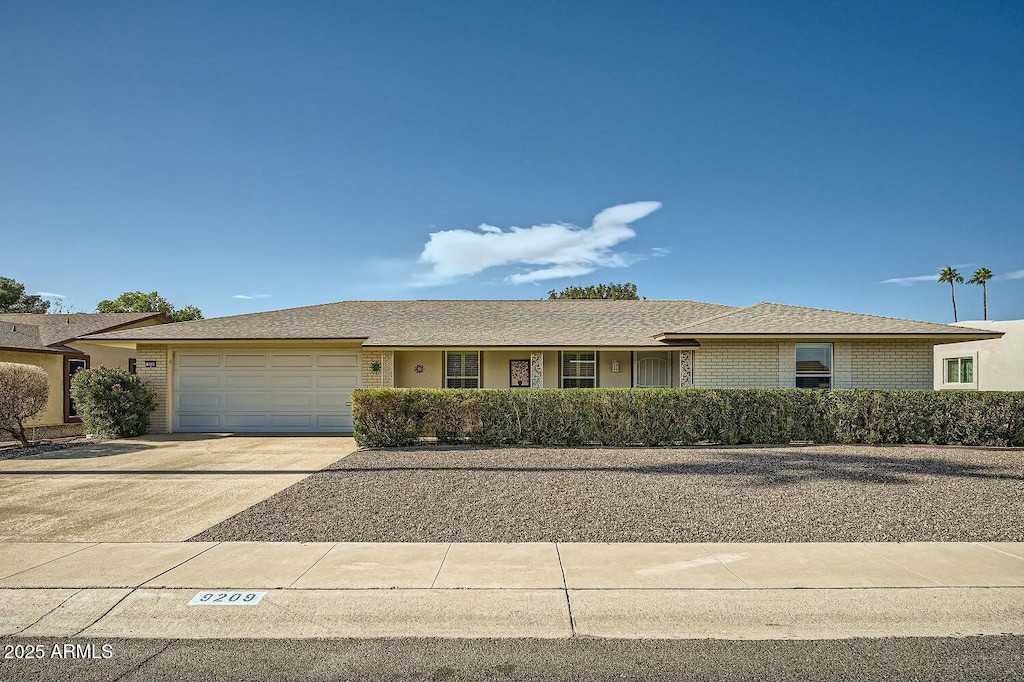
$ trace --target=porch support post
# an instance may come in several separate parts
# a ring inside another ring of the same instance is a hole
[[[381,378],[383,387],[394,387],[395,384],[394,379],[394,351],[384,351],[381,355]]]
[[[530,388],[543,388],[544,384],[543,372],[544,370],[544,357],[542,352],[532,352],[530,359]]]
[[[693,387],[694,350],[679,350],[679,387],[684,388]]]

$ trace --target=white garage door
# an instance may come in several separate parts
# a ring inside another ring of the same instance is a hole
[[[174,408],[174,430],[181,432],[273,432],[352,431],[351,392],[359,383],[359,351],[320,351],[282,349],[271,351],[183,351],[176,353],[173,394]]]

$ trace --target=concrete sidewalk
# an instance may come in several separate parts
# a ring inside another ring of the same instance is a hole
[[[13,543],[0,545],[0,635],[207,638],[246,637],[567,637],[777,639],[1024,634],[1024,543],[656,544],[527,543],[523,544],[252,543]],[[219,589],[266,591],[256,606],[188,606],[198,591]]]

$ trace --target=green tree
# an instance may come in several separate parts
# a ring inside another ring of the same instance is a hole
[[[97,305],[96,312],[107,313],[145,312],[158,313],[163,313],[174,322],[203,319],[202,311],[194,306],[187,306],[178,310],[169,302],[155,291],[147,293],[137,291],[124,293],[114,300],[103,300]]]
[[[974,273],[968,283],[981,285],[983,289],[983,319],[987,320],[987,282],[993,278],[993,274],[988,268],[979,268]]]
[[[954,267],[950,266],[942,270],[939,277],[938,282],[943,283],[948,282],[951,287],[951,292],[954,317],[954,322],[958,321],[955,294],[955,283],[963,283],[964,279]]]
[[[550,290],[548,296],[548,300],[565,299],[593,299],[616,300],[641,300],[637,292],[637,285],[633,283],[612,283],[608,284],[589,285],[584,287],[578,286],[569,286],[560,291]]]
[[[39,295],[26,295],[24,285],[12,279],[5,277],[0,277],[0,312],[9,313],[46,313],[50,306],[50,302],[43,300]]]

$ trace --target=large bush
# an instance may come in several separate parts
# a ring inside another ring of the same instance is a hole
[[[20,442],[23,447],[29,444],[26,428],[26,422],[41,415],[44,411],[48,400],[49,391],[47,373],[38,366],[16,363],[0,362],[0,435],[6,434]]]
[[[101,367],[94,369],[82,370],[75,375],[71,383],[71,397],[75,404],[76,410],[89,433],[114,438],[132,437],[146,433],[151,415],[155,407],[155,397],[137,376],[122,369]]]
[[[489,390],[429,389],[366,389],[353,392],[353,404],[356,441],[367,447],[410,446],[432,436],[442,443],[469,443],[491,445],[634,445],[788,443],[795,441],[857,443],[923,443],[979,445],[1024,445],[1024,392],[955,392],[868,390],[815,391],[796,389],[541,389]]]

